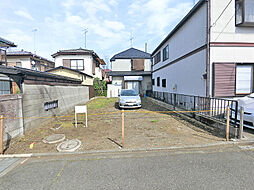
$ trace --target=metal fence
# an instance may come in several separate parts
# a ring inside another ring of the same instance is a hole
[[[226,122],[227,110],[227,106],[229,106],[230,110],[230,120],[231,124],[237,126],[238,104],[238,102],[234,100],[215,98],[196,96],[180,94],[152,91],[147,91],[147,96],[149,96],[155,99],[162,101],[171,105],[175,108],[179,108],[188,111],[193,111],[193,114],[197,114],[205,116],[222,122]]]

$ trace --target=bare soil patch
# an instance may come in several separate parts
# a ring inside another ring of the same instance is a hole
[[[9,147],[4,154],[23,153],[32,153],[57,152],[56,148],[58,144],[46,144],[42,142],[43,139],[52,134],[66,134],[66,140],[77,139],[82,142],[81,148],[77,151],[119,149],[122,140],[121,135],[121,112],[118,108],[117,102],[117,98],[98,98],[88,102],[88,127],[84,127],[85,123],[85,119],[82,114],[79,118],[78,128],[75,128],[74,116],[53,119],[46,125],[39,126],[37,128],[27,131],[24,137],[20,138],[16,138],[12,140]],[[142,99],[143,107],[137,110],[126,110],[125,115],[125,148],[150,148],[189,145],[199,145],[223,141],[223,139],[212,135],[204,130],[200,129],[175,115],[162,113],[147,113],[147,111],[166,111],[165,109],[153,103],[147,99]],[[33,147],[29,146],[33,143]]]

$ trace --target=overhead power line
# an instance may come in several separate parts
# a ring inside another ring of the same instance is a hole
[[[231,4],[232,0],[230,0],[226,7],[225,7],[219,16],[211,26],[212,27],[214,27],[215,26],[217,22],[221,17],[229,6]]]

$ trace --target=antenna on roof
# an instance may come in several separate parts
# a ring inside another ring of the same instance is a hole
[[[36,32],[39,30],[35,28],[31,31],[34,33],[34,54],[36,54],[36,38],[35,40],[36,36]]]
[[[145,51],[147,54],[147,43],[145,43]]]
[[[131,33],[130,41],[131,43],[131,47],[133,47],[133,40],[134,38],[132,32]]]
[[[86,50],[86,45],[87,41],[86,43],[87,39],[86,41],[86,35],[88,31],[88,28],[86,28],[81,31],[84,31],[85,37],[85,48]]]

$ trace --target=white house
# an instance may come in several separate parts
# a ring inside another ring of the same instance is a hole
[[[152,75],[153,91],[167,92],[193,95],[219,97],[233,97],[242,95],[252,93],[254,88],[253,81],[254,51],[254,0],[200,0],[193,8],[167,36],[152,53],[153,60]]]
[[[55,67],[63,66],[69,68],[73,69],[78,70],[86,74],[93,76],[94,78],[98,77],[101,80],[103,80],[101,65],[105,65],[105,62],[101,59],[99,57],[93,50],[89,50],[80,48],[79,49],[61,50],[51,56],[55,59]]]
[[[136,89],[136,91],[142,94],[146,94],[146,90],[151,90],[151,55],[148,53],[134,48],[130,48],[126,50],[119,53],[115,55],[110,59],[112,66],[112,71],[108,74],[113,77],[112,78],[112,85],[119,86],[123,89]]]

